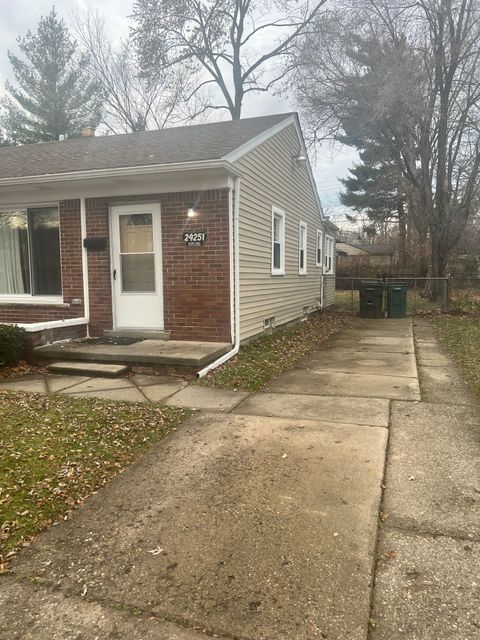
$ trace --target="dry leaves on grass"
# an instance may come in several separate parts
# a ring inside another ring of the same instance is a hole
[[[181,409],[131,403],[116,403],[89,399],[14,393],[0,393],[0,446],[2,453],[0,461],[0,563],[5,564],[18,547],[32,539],[38,532],[82,503],[84,499],[132,462],[135,457],[176,426],[188,414]]]
[[[475,394],[480,397],[480,320],[465,316],[444,316],[436,319],[435,322],[440,337],[446,346],[449,352],[462,371],[467,382],[470,387]]]
[[[22,361],[14,365],[8,366],[0,366],[0,379],[2,379],[21,376],[33,373],[40,373],[46,371],[38,366],[35,366],[27,362]]]
[[[340,329],[346,318],[345,314],[330,309],[317,314],[313,314],[305,321],[262,337],[241,348],[239,354],[201,380],[200,383],[212,387],[250,391],[255,391],[259,389],[272,379],[304,356],[318,349],[326,339]]]

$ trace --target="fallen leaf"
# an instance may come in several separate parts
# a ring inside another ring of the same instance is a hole
[[[163,552],[163,548],[157,547],[155,549],[149,550],[146,552],[148,553],[155,556],[158,555]]]

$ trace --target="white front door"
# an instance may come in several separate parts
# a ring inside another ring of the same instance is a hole
[[[147,329],[160,330],[164,328],[163,305],[161,238],[160,208],[158,204],[135,205],[120,205],[111,208],[111,254],[114,324],[116,329]]]

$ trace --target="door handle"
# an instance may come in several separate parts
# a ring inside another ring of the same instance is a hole
[[[113,271],[113,280],[116,280],[116,275],[117,271],[115,268]]]

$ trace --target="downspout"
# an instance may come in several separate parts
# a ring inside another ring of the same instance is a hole
[[[233,194],[233,242],[231,242],[231,259],[230,263],[233,267],[233,296],[231,296],[231,318],[233,318],[233,345],[232,349],[202,369],[197,374],[197,378],[202,378],[210,371],[216,368],[226,362],[238,353],[240,346],[240,285],[239,250],[239,215],[240,193],[240,179],[237,175],[234,179]]]
[[[324,224],[322,234],[322,240],[321,255],[322,261],[320,279],[320,309],[323,310],[324,308],[324,279],[325,249],[326,226]]]
[[[87,249],[84,245],[84,241],[87,236],[86,223],[86,208],[85,197],[80,197],[80,220],[81,232],[82,254],[82,269],[83,291],[84,317],[87,326],[86,329],[87,337],[89,337],[89,330],[90,312],[89,297],[88,274],[88,258]]]

